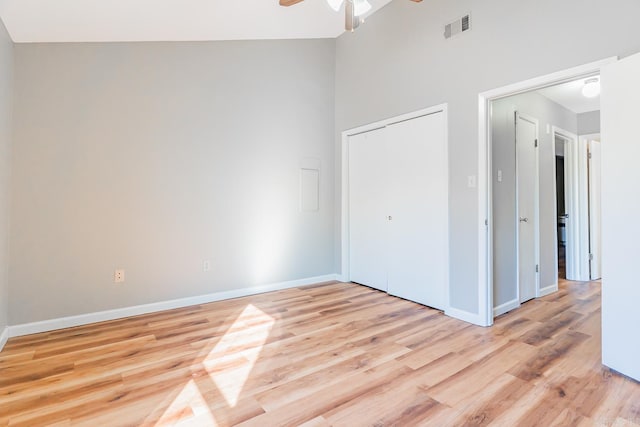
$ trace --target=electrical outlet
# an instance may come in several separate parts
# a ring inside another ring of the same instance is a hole
[[[123,283],[125,280],[125,273],[123,269],[119,269],[114,271],[114,283]]]
[[[203,271],[206,272],[211,270],[211,261],[209,260],[204,260],[203,263]]]
[[[476,188],[477,184],[476,176],[474,175],[470,176],[468,176],[467,184],[468,188]]]

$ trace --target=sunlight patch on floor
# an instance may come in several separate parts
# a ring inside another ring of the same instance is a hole
[[[156,426],[169,425],[174,425],[184,420],[197,418],[199,424],[214,427],[218,425],[207,403],[196,384],[193,380],[189,380],[181,392],[173,401],[170,406],[166,409],[161,418],[157,421]]]
[[[204,367],[216,385],[230,407],[235,407],[245,384],[275,323],[275,319],[254,306],[250,304],[243,311],[226,333],[202,362]],[[229,369],[230,360],[235,366]]]

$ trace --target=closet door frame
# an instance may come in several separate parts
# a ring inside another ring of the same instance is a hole
[[[341,271],[339,275],[340,280],[346,282],[350,282],[350,270],[349,263],[350,245],[349,238],[350,234],[349,193],[349,137],[362,133],[371,131],[382,128],[395,123],[413,119],[432,114],[443,113],[444,129],[445,127],[444,136],[448,146],[448,104],[445,103],[398,116],[382,120],[347,130],[341,132],[341,234]],[[450,268],[447,268],[445,284],[445,296],[444,309],[446,315],[450,307],[449,272]],[[447,150],[445,162],[447,166],[446,171],[447,195],[449,186],[448,150]],[[445,252],[447,255],[447,265],[450,266],[449,247],[449,238],[447,238]],[[449,212],[449,201],[447,197],[447,204],[446,208]],[[449,230],[448,214],[447,219],[446,229]]]

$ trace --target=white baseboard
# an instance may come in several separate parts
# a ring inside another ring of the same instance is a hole
[[[496,317],[507,312],[519,307],[521,303],[517,300],[519,299],[514,299],[498,306],[493,308],[494,317]]]
[[[473,313],[466,311],[450,307],[445,310],[445,315],[470,323],[480,326],[484,327],[488,326],[484,320],[483,320],[479,314]]]
[[[0,352],[3,349],[9,338],[9,333],[10,331],[9,326],[6,326],[0,335]]]
[[[546,287],[540,289],[540,297],[542,297],[553,293],[557,291],[558,291],[558,284],[556,281],[556,283]]]
[[[178,308],[247,296],[319,283],[337,280],[337,274],[326,275],[241,289],[227,291],[154,303],[91,313],[11,326],[7,327],[2,336],[14,337],[50,331],[94,323]]]

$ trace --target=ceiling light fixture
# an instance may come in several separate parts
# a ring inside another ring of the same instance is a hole
[[[600,82],[599,78],[596,77],[585,80],[582,90],[582,95],[588,98],[592,98],[596,97],[600,94],[601,90]]]
[[[354,15],[358,17],[359,17],[365,14],[371,10],[372,6],[367,0],[353,0],[354,6]]]
[[[345,0],[327,0],[327,2],[332,9],[336,12],[338,12],[340,9],[344,1]]]
[[[352,32],[365,20],[361,17],[371,10],[372,6],[367,0],[327,0],[330,7],[337,12],[345,2],[345,29]]]
[[[341,9],[343,4],[345,4],[345,29],[348,31],[354,31],[364,20],[363,16],[372,10],[372,4],[367,0],[326,0],[331,9],[337,12]],[[287,7],[292,6],[303,1],[304,0],[279,0],[279,5]],[[410,0],[416,3],[422,2],[422,0]]]

